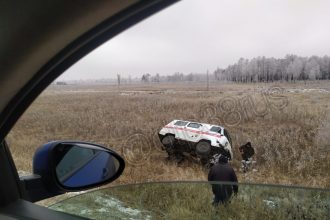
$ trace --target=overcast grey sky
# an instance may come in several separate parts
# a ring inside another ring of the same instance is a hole
[[[140,76],[145,73],[166,75],[178,72],[184,73],[214,71],[217,67],[224,68],[237,61],[240,57],[249,58],[261,56],[281,58],[288,54],[295,54],[301,56],[319,55],[318,56],[330,55],[330,0],[184,0],[143,21],[107,42],[82,59],[63,74],[60,78],[65,80],[80,79],[115,78],[118,73],[124,77],[131,76]]]

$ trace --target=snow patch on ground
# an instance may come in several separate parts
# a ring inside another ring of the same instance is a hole
[[[85,205],[83,201],[84,197],[80,197],[82,201],[77,200],[77,198],[73,199],[69,199],[62,202],[56,204],[50,207],[51,208],[58,211],[65,212],[86,217],[96,219],[109,219],[109,218],[129,220],[134,219],[144,219],[148,220],[153,219],[149,211],[141,210],[129,207],[116,198],[106,195],[96,195],[94,201],[87,200]]]
[[[108,208],[108,210],[113,210],[114,209],[126,214],[127,215],[132,217],[136,217],[141,216],[142,212],[141,210],[135,209],[128,207],[123,206],[122,202],[119,200],[115,198],[107,196],[108,197],[103,197],[99,196],[101,197],[96,198],[95,202],[103,206],[104,207],[98,210],[105,213],[107,210],[106,208]],[[151,219],[151,216],[148,215],[143,217],[145,217],[145,219]]]
[[[290,93],[306,93],[313,92],[326,93],[330,93],[330,91],[325,89],[295,89],[291,88],[293,89],[287,89],[286,91]]]
[[[68,192],[67,195],[71,197],[74,196],[86,193],[88,191],[78,191],[76,192]]]
[[[19,170],[18,173],[19,177],[27,176],[32,175],[32,173],[27,171]]]

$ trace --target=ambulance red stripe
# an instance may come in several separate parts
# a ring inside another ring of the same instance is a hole
[[[200,134],[207,135],[220,138],[221,136],[221,134],[215,134],[208,132],[199,131],[190,129],[185,127],[184,128],[169,126],[166,125],[165,128],[177,130],[188,131],[194,133]]]

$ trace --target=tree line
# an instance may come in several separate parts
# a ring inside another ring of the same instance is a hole
[[[206,73],[193,73],[185,74],[181,72],[177,72],[171,75],[166,75],[166,76],[158,74],[152,75],[148,73],[147,74],[143,74],[141,78],[141,82],[145,83],[149,83],[149,82],[153,83],[166,82],[179,82],[202,81],[206,81],[207,79]],[[211,80],[215,80],[215,77],[211,77]]]
[[[240,58],[237,62],[223,69],[217,68],[209,77],[209,81],[222,81],[245,82],[245,83],[252,82],[266,82],[283,81],[294,82],[297,80],[321,80],[330,79],[330,57],[326,56],[321,57],[315,56],[307,57],[303,57],[295,55],[286,55],[285,58],[267,58],[263,56],[251,59]],[[206,73],[192,73],[186,74],[177,72],[171,75],[161,76],[159,73],[152,75],[148,73],[142,75],[141,82],[146,83],[170,82],[208,81]]]
[[[214,72],[214,76],[216,80],[222,80],[238,82],[262,82],[285,81],[308,80],[319,80],[330,79],[330,57],[326,56],[322,57],[315,56],[307,57],[302,57],[294,55],[286,55],[285,58],[276,59],[276,58],[257,57],[250,60],[242,58],[239,59],[237,63],[230,65],[224,69],[217,68]]]

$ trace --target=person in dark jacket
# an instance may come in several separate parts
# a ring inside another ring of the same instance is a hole
[[[214,200],[212,204],[216,206],[217,205],[223,203],[227,203],[231,197],[233,193],[233,191],[236,195],[238,191],[238,187],[237,182],[238,182],[236,174],[232,167],[228,164],[228,158],[222,155],[220,155],[218,163],[212,166],[212,167],[209,172],[208,177],[208,181],[232,182],[236,183],[235,185],[227,184],[212,184],[212,191],[214,195]]]
[[[239,147],[239,150],[241,154],[242,158],[242,166],[243,172],[247,172],[248,170],[249,165],[252,163],[252,157],[255,153],[254,149],[251,144],[252,143],[248,142],[247,143]]]
[[[239,150],[241,154],[243,160],[247,161],[253,156],[255,152],[253,146],[252,148],[251,142],[247,142],[247,143],[239,147]]]

